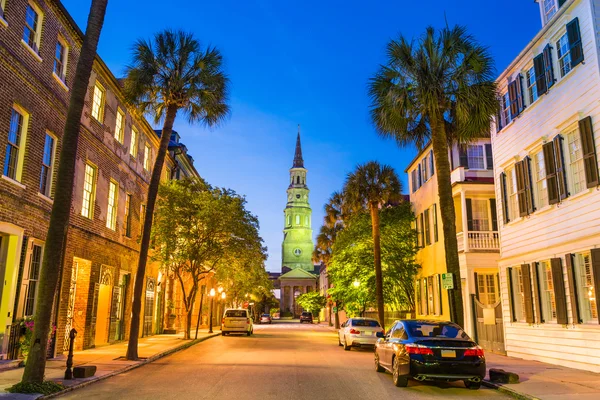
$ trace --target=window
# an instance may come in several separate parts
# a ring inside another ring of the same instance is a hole
[[[517,186],[516,173],[514,168],[507,172],[507,190],[509,198],[508,211],[509,209],[509,220],[513,221],[519,217],[519,212],[517,192]]]
[[[434,242],[438,242],[438,230],[437,211],[437,204],[434,204],[433,207],[433,212],[432,216],[433,220],[433,226]]]
[[[562,78],[571,70],[571,62],[570,47],[568,37],[566,33],[557,41],[556,45],[559,62],[559,67]]]
[[[536,79],[535,71],[534,67],[531,67],[527,72],[526,76],[527,82],[527,87],[529,102],[531,104],[536,101],[538,97]]]
[[[144,233],[143,232],[144,224],[146,213],[146,204],[141,204],[140,213],[140,234]]]
[[[434,298],[434,294],[435,292],[433,286],[433,276],[430,276],[426,278],[427,283],[428,307],[429,313],[433,314],[435,313]]]
[[[590,253],[577,253],[574,258],[574,267],[576,284],[580,318],[584,324],[585,323],[594,322],[598,320],[598,313],[596,299],[596,290],[594,286],[594,282],[593,269],[591,263],[591,257]]]
[[[510,123],[512,119],[512,117],[510,107],[510,102],[509,93],[507,92],[502,96],[501,103],[501,110],[502,122],[501,126],[504,127]]]
[[[545,163],[543,151],[539,151],[539,152],[535,154],[533,158],[534,164],[534,176],[536,188],[535,192],[535,203],[539,209],[544,207],[548,205],[548,198],[546,176],[545,167]]]
[[[583,156],[581,147],[580,136],[578,129],[574,129],[574,130],[566,134],[568,148],[569,180],[571,183],[570,188],[570,194],[575,194],[580,192],[586,188],[586,178],[585,174]]]
[[[496,303],[498,299],[498,292],[496,282],[496,274],[477,274],[477,288],[479,300],[482,304],[487,305],[492,305]]]
[[[442,315],[441,300],[440,296],[441,290],[441,275],[437,274],[433,276],[434,285],[433,289],[434,293],[434,307],[433,311],[435,315]]]
[[[66,79],[66,72],[67,60],[68,48],[65,43],[64,40],[59,37],[57,41],[54,58],[54,68],[53,73],[64,83]]]
[[[134,158],[137,157],[138,147],[137,139],[138,137],[138,132],[136,128],[132,126],[131,133],[130,154],[130,155],[134,157]]]
[[[467,147],[468,167],[470,169],[485,169],[484,158],[484,150],[483,146],[479,145],[470,145]]]
[[[431,243],[430,221],[430,214],[429,209],[428,209],[424,211],[424,237],[425,245],[430,245]]]
[[[124,137],[125,119],[125,115],[120,106],[117,110],[115,126],[115,138],[119,143],[123,144]]]
[[[428,158],[427,156],[423,158],[421,162],[422,168],[423,178],[423,182],[426,182],[430,177],[428,169]]]
[[[427,291],[427,280],[428,279],[424,278],[419,280],[417,283],[420,287],[421,295],[420,299],[421,301],[421,309],[422,315],[427,315],[429,314],[427,297],[428,296]]]
[[[545,321],[545,322],[556,321],[557,317],[556,310],[556,304],[551,265],[549,261],[542,261],[537,264],[540,287],[539,289],[542,315]]]
[[[41,34],[41,29],[42,17],[39,8],[34,6],[31,2],[27,4],[24,31],[23,36],[23,40],[35,53],[39,53],[39,49]]]
[[[490,231],[488,212],[488,201],[479,199],[471,199],[472,215],[472,231]]]
[[[109,229],[116,230],[117,203],[118,189],[118,185],[115,181],[111,180],[109,183],[108,204],[107,211],[107,216],[106,225]]]
[[[150,167],[150,153],[151,149],[149,145],[146,143],[144,147],[144,158],[143,165],[145,170],[148,171],[149,171]]]
[[[125,225],[125,234],[127,237],[131,237],[131,221],[132,223],[131,205],[132,195],[128,193],[126,194],[125,211],[124,219]]]
[[[9,126],[8,137],[3,174],[8,177],[19,182],[21,179],[22,169],[24,157],[24,147],[26,134],[26,130],[28,119],[28,115],[20,109],[13,107]]]
[[[97,121],[102,122],[104,117],[105,90],[99,82],[96,82],[93,93],[92,110],[92,115]]]
[[[42,258],[42,247],[34,244],[30,260],[28,279],[28,284],[25,301],[24,314],[26,316],[30,316],[34,315],[35,309],[35,302],[37,295],[38,283]]]
[[[543,5],[544,5],[544,9],[545,21],[548,22],[553,16],[556,12],[557,11],[556,0],[544,0]]]
[[[296,215],[295,220],[296,225],[300,225],[300,215]]]
[[[82,210],[81,212],[82,216],[92,219],[93,217],[93,209],[95,197],[96,185],[96,167],[86,163],[84,180],[83,195]]]
[[[511,269],[512,277],[512,293],[513,297],[514,317],[513,315],[514,320],[521,322],[525,322],[525,297],[523,283],[523,279],[522,272],[520,267],[515,267]]]
[[[42,165],[40,181],[40,193],[48,197],[52,197],[52,183],[53,167],[55,151],[55,138],[47,133],[46,133]]]
[[[5,0],[0,0],[0,21],[2,21],[4,20],[4,16]]]

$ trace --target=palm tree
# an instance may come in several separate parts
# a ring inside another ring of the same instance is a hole
[[[133,63],[127,68],[124,89],[125,97],[140,113],[153,115],[156,124],[163,121],[160,145],[153,168],[148,194],[137,272],[134,287],[131,325],[126,359],[134,360],[138,358],[138,341],[140,322],[141,302],[154,208],[164,162],[177,113],[182,112],[190,123],[199,122],[211,128],[223,120],[229,114],[228,95],[228,86],[229,80],[223,71],[223,59],[221,53],[214,47],[202,48],[192,34],[181,31],[166,30],[155,35],[153,42],[138,39],[133,48]]]
[[[81,119],[87,90],[107,7],[108,0],[92,0],[86,30],[71,89],[71,95],[64,129],[57,173],[55,195],[51,212],[49,228],[45,244],[34,316],[35,323],[31,341],[40,344],[31,347],[22,379],[23,382],[36,383],[41,383],[44,378],[48,340],[50,331],[51,319],[55,295],[59,281],[59,275],[62,265],[66,235],[69,224],[72,196],[74,185],[75,168]]]
[[[400,201],[402,188],[401,183],[394,169],[387,165],[382,165],[375,161],[364,164],[358,165],[355,171],[347,176],[343,191],[344,205],[352,212],[368,211],[371,216],[375,272],[376,276],[376,298],[379,321],[385,331],[383,287],[381,260],[379,208],[391,202]]]
[[[332,195],[324,207],[325,214],[324,221],[316,238],[316,244],[313,253],[313,262],[328,264],[330,259],[331,254],[336,235],[342,229],[344,225],[343,221],[344,217],[342,213],[343,203],[343,197],[342,193],[336,191]]]
[[[387,47],[387,62],[369,82],[369,91],[372,102],[371,117],[379,134],[384,137],[391,137],[402,147],[413,143],[420,149],[431,140],[435,161],[444,237],[447,272],[452,273],[456,279],[460,276],[455,221],[455,211],[452,196],[448,147],[452,143],[467,143],[476,138],[488,136],[492,117],[497,113],[498,107],[493,61],[487,49],[479,44],[462,26],[435,31],[431,26],[415,43],[402,36],[397,40],[392,40]],[[455,280],[454,287],[450,294],[452,320],[462,326],[464,321],[460,281]]]

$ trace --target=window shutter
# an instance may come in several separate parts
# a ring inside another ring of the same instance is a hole
[[[594,281],[596,304],[597,310],[600,310],[600,253],[600,249],[596,248],[597,249],[591,249],[591,255],[592,273]],[[598,320],[600,323],[600,313],[598,313]]]
[[[566,254],[565,257],[568,284],[569,286],[569,299],[570,299],[573,323],[580,323],[582,322],[579,315],[579,304],[577,296],[577,284],[575,279],[575,275],[573,259],[574,254]]]
[[[496,208],[496,200],[497,199],[493,198],[489,200],[490,207],[492,222],[492,231],[498,231],[497,211]]]
[[[437,277],[438,285],[438,293],[439,299],[438,303],[439,315],[442,315],[443,313],[443,308],[442,303],[443,305],[442,295],[442,291],[441,274],[437,274],[436,277]]]
[[[510,111],[513,118],[517,117],[521,111],[519,107],[518,92],[517,88],[520,82],[518,77],[514,80],[509,82],[508,86],[508,90],[510,107]]]
[[[469,197],[466,200],[466,213],[467,217],[468,231],[473,231],[473,227],[472,208],[472,201]]]
[[[423,214],[422,212],[419,216],[420,224],[420,228],[419,232],[420,240],[421,247],[424,247],[424,219]]]
[[[522,80],[523,82],[523,77],[520,73],[516,79],[517,83],[517,99],[518,107],[520,111],[523,111],[525,107],[525,103],[524,96]]]
[[[488,171],[489,170],[493,170],[493,162],[492,145],[490,144],[485,144],[486,162]]]
[[[522,264],[521,266],[522,278],[523,282],[525,313],[525,318],[527,323],[534,323],[533,304],[532,292],[531,277],[530,264]]]
[[[434,242],[438,242],[438,234],[437,209],[437,205],[435,202],[433,205],[433,228],[434,238]]]
[[[496,132],[498,132],[503,128],[502,123],[502,119],[500,114],[499,112],[496,116]],[[501,110],[502,108],[502,104],[500,100],[499,107]]]
[[[531,264],[531,270],[533,285],[533,299],[535,307],[535,322],[540,323],[545,322],[544,317],[542,314],[541,302],[540,285],[539,276],[538,271],[539,263],[535,262]]]
[[[528,216],[527,196],[524,171],[524,160],[515,163],[516,180],[517,184],[517,191],[519,211],[520,216]]]
[[[477,300],[481,300],[480,299],[478,280],[478,275],[475,271],[474,275],[474,279],[475,295],[477,299]]]
[[[508,286],[509,292],[509,309],[510,321],[514,322],[515,321],[516,321],[515,317],[514,302],[514,289],[513,282],[512,269],[513,268],[509,267],[506,269],[507,275]]]
[[[549,142],[544,144],[542,148],[543,152],[545,168],[547,185],[549,204],[556,204],[560,201],[559,197],[558,188],[558,184],[556,171],[556,167],[554,159],[554,149],[553,142]]]
[[[508,210],[507,195],[506,179],[506,175],[503,171],[499,177],[500,182],[501,202],[503,216],[503,220],[504,224],[506,224],[510,222]]]
[[[424,210],[424,226],[423,230],[425,237],[425,245],[430,245],[431,243],[430,220],[429,209]]]
[[[421,165],[419,162],[417,176],[418,182],[418,186],[421,187],[423,183],[423,178]]]
[[[430,176],[432,176],[435,174],[435,170],[434,157],[432,149],[430,152],[430,159],[429,157],[430,163]]]
[[[540,54],[534,58],[534,68],[536,83],[537,92],[539,96],[547,92],[547,86],[546,82],[545,73],[544,59],[543,54]]]
[[[576,17],[566,25],[567,35],[570,49],[571,65],[572,68],[584,61],[584,56],[583,52],[582,43],[578,18]]]
[[[527,210],[528,214],[532,214],[535,210],[533,191],[532,179],[531,164],[531,160],[529,156],[526,156],[522,164],[525,186],[525,192],[527,204]]]
[[[593,188],[599,185],[598,165],[594,140],[594,133],[591,118],[589,116],[579,121],[579,129],[583,155],[584,167],[586,179],[586,184],[587,188]]]
[[[417,279],[416,284],[416,299],[417,311],[418,315],[423,315],[422,308],[422,298],[421,300],[422,295],[420,279]]]
[[[561,260],[560,258],[553,258],[549,261],[551,261],[552,278],[554,289],[556,309],[557,321],[558,324],[567,324],[568,322],[566,302],[566,297],[563,272]]]
[[[459,154],[459,166],[463,167],[466,169],[468,169],[468,160],[467,151],[466,147],[461,145],[462,146],[458,146]]]
[[[558,184],[559,196],[560,200],[565,199],[569,194],[567,190],[566,172],[565,163],[564,165],[563,147],[562,143],[563,139],[561,135],[557,135],[553,140],[555,158],[556,170],[556,175]]]
[[[547,44],[544,49],[542,55],[543,53],[544,65],[544,75],[546,79],[547,90],[548,89],[553,86],[555,82],[554,75],[552,59],[551,48],[550,44]]]

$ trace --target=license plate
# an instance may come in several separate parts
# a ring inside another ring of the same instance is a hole
[[[441,350],[441,356],[445,358],[456,358],[456,351],[454,350]]]

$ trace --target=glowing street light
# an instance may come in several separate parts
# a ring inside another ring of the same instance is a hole
[[[221,297],[224,301],[226,297],[226,293],[224,292],[221,293]]]
[[[353,283],[353,285],[356,289],[357,288],[360,286],[360,282],[357,280],[356,279]]]
[[[218,293],[224,292],[223,291],[223,289],[220,285],[218,288]]]

